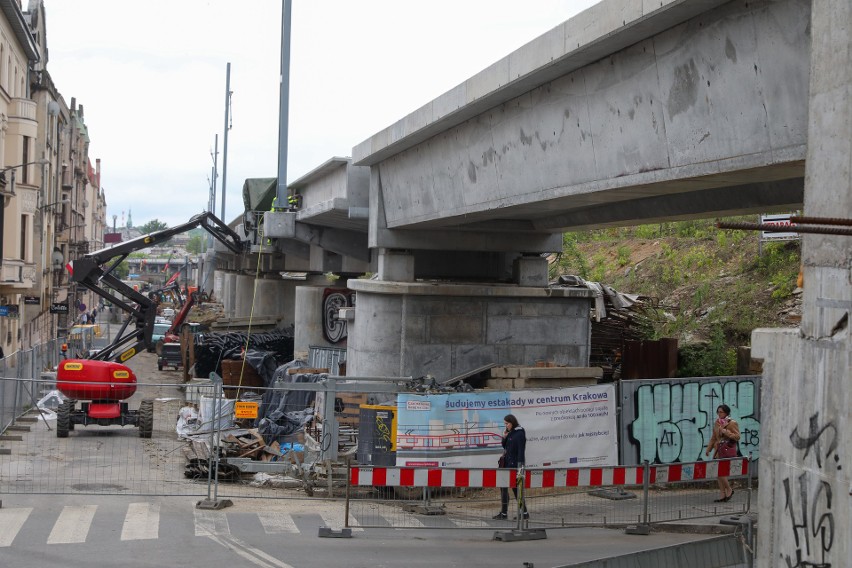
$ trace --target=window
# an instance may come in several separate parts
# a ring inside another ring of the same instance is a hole
[[[27,258],[27,248],[28,243],[27,241],[29,236],[28,227],[28,215],[22,215],[21,218],[20,251],[20,259],[26,262]]]
[[[30,138],[27,136],[23,136],[23,150],[22,163],[27,165],[30,161],[29,156]],[[25,165],[22,168],[21,183],[29,183],[29,167]]]

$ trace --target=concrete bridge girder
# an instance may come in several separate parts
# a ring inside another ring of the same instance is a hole
[[[358,147],[359,163],[372,164],[370,245],[385,244],[384,232],[418,229],[457,229],[466,225],[505,224],[510,231],[530,222],[532,230],[555,232],[596,225],[600,218],[628,217],[609,210],[619,208],[632,212],[632,222],[643,222],[632,210],[649,198],[702,191],[739,186],[750,191],[730,191],[718,211],[733,214],[801,205],[801,193],[770,190],[763,183],[802,178],[807,125],[807,105],[810,1],[744,2],[734,1],[649,37],[637,38],[635,43],[494,106],[419,142],[415,130],[410,145],[395,153],[380,147],[378,159]],[[690,199],[671,200],[667,219],[693,215]],[[660,219],[654,208],[646,208],[648,219]],[[751,190],[764,190],[757,200],[748,196]],[[394,142],[399,148],[407,142],[401,136]],[[375,146],[373,139],[361,146]],[[553,73],[543,66],[541,74]]]

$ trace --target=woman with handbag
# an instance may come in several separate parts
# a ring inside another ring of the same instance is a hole
[[[505,429],[502,439],[502,444],[504,451],[498,462],[498,467],[514,469],[525,466],[525,447],[526,441],[525,432],[514,415],[510,414],[504,417]],[[499,520],[507,519],[508,503],[509,499],[508,488],[501,488],[501,511],[492,518]],[[524,502],[522,511],[523,519],[528,519],[529,515]],[[512,489],[516,500],[518,496],[518,488],[514,485]]]
[[[737,422],[730,418],[730,407],[724,403],[717,407],[717,418],[713,427],[713,432],[705,452],[705,457],[710,454],[711,449],[714,449],[713,459],[735,458],[738,453],[737,443],[740,439],[740,434]],[[730,500],[734,492],[726,476],[718,476],[718,483],[721,496],[714,502],[726,502]]]

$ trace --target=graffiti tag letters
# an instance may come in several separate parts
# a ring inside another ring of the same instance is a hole
[[[831,568],[830,554],[834,541],[835,524],[832,509],[832,486],[817,473],[805,471],[793,480],[788,477],[783,480],[785,503],[785,512],[788,513],[793,539],[781,539],[785,543],[794,543],[796,549],[790,554],[780,553],[788,568]],[[803,460],[811,456],[816,461],[817,467],[821,469],[830,462],[833,454],[836,469],[840,469],[840,458],[836,452],[838,445],[838,432],[836,426],[830,422],[821,425],[818,412],[810,417],[807,435],[802,435],[797,425],[790,435],[790,442],[796,450],[804,450]]]
[[[636,419],[630,424],[630,440],[639,446],[639,462],[646,460],[652,463],[692,462],[704,459],[704,449],[712,434],[712,426],[718,404],[726,403],[732,408],[732,417],[739,422],[741,434],[740,453],[746,456],[751,453],[754,460],[759,459],[760,422],[755,418],[757,412],[754,380],[730,380],[724,381],[662,382],[652,385],[641,385],[636,392]]]

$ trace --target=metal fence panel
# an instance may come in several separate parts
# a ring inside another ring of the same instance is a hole
[[[522,472],[523,488],[517,500],[510,492],[507,519],[492,518],[501,510],[500,490],[514,485],[515,472],[510,470],[377,467],[352,466],[347,497],[349,516],[363,527],[428,528],[477,528],[490,529],[518,524],[526,528],[556,528],[578,526],[621,526],[746,513],[750,505],[750,479],[730,502],[714,503],[716,479],[719,474],[742,479],[748,477],[748,459],[736,459],[662,466],[553,469],[533,469]],[[519,518],[521,500],[526,507],[529,519]]]
[[[138,411],[143,400],[153,401],[153,425],[150,438],[140,438],[140,429],[133,425],[76,424],[67,431],[67,437],[58,437],[57,415],[62,413],[56,405],[39,408],[32,403],[6,432],[6,438],[0,444],[0,493],[67,494],[188,495],[206,495],[208,491],[206,476],[196,479],[186,478],[186,441],[178,438],[175,426],[182,400],[162,395],[164,391],[177,390],[178,385],[137,385],[136,393],[127,401],[129,410]],[[16,391],[26,393],[29,400],[39,399],[55,390],[55,380],[5,378],[0,380],[2,392]]]

